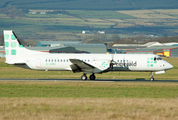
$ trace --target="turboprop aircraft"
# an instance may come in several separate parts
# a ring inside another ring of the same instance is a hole
[[[90,74],[89,78],[94,81],[96,77],[95,74],[100,74],[111,71],[126,71],[147,72],[151,72],[152,74],[151,79],[149,80],[154,81],[153,72],[155,72],[158,74],[163,73],[167,70],[168,70],[174,67],[169,63],[165,61],[160,57],[156,55],[152,54],[69,54],[49,53],[30,50],[24,47],[21,43],[18,38],[12,30],[4,30],[4,37],[5,49],[6,59],[5,63],[10,64],[21,67],[35,70],[54,71],[73,71],[74,73],[78,72],[82,72],[83,74],[81,77],[82,80],[87,80],[87,74]]]

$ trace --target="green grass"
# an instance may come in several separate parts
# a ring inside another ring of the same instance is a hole
[[[72,17],[64,14],[59,15],[57,14],[27,14],[25,15],[29,18],[44,18],[42,19],[47,18],[70,18]]]
[[[91,11],[77,10],[69,10],[68,12],[74,15],[77,15],[84,18],[93,18],[106,19],[110,19],[108,18],[113,19],[124,19],[122,18],[126,19],[127,17],[127,19],[131,18],[135,18],[134,17],[120,13],[113,11]]]
[[[47,97],[51,98],[55,97],[64,98],[68,97],[73,98],[178,98],[178,84],[169,84],[169,83],[166,85],[162,83],[155,83],[157,84],[151,83],[143,83],[139,84],[131,83],[119,83],[121,82],[115,83],[95,83],[81,82],[83,83],[77,82],[56,82],[52,81],[54,82],[0,82],[0,88],[1,94],[0,92],[0,97]]]

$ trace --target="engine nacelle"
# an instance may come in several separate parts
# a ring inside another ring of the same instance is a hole
[[[98,71],[101,71],[99,72],[106,70],[110,67],[111,60],[97,60],[92,62],[91,61],[91,65],[92,65],[98,69]]]

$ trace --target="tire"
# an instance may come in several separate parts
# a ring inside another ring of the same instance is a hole
[[[86,81],[87,80],[87,76],[86,75],[82,75],[81,78],[81,80]]]
[[[150,81],[154,81],[154,78],[152,77],[151,76]]]
[[[95,78],[95,75],[90,75],[90,80],[95,80],[96,76]]]

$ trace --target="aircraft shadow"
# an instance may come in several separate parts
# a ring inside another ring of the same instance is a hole
[[[89,82],[91,81],[92,82],[153,82],[149,80],[147,80],[144,78],[137,78],[135,79],[103,79],[89,80],[85,80]],[[57,79],[53,78],[55,79],[51,78],[53,79],[49,78],[45,79],[41,78],[42,79],[36,79],[38,80],[45,81],[43,80],[48,81],[84,81],[80,79],[71,79],[63,78],[65,79],[61,78]],[[152,81],[155,82],[178,82],[178,80],[154,80],[156,81]]]
[[[63,78],[56,78],[58,79],[54,78],[0,78],[0,81],[62,81],[66,82],[64,81],[68,82],[66,81],[79,82],[152,82],[152,81],[148,80],[147,80],[144,78],[128,79],[102,79],[90,80],[84,81],[80,79]],[[170,82],[174,83],[178,83],[178,80],[156,80],[154,81],[153,82],[167,82],[172,83]]]

